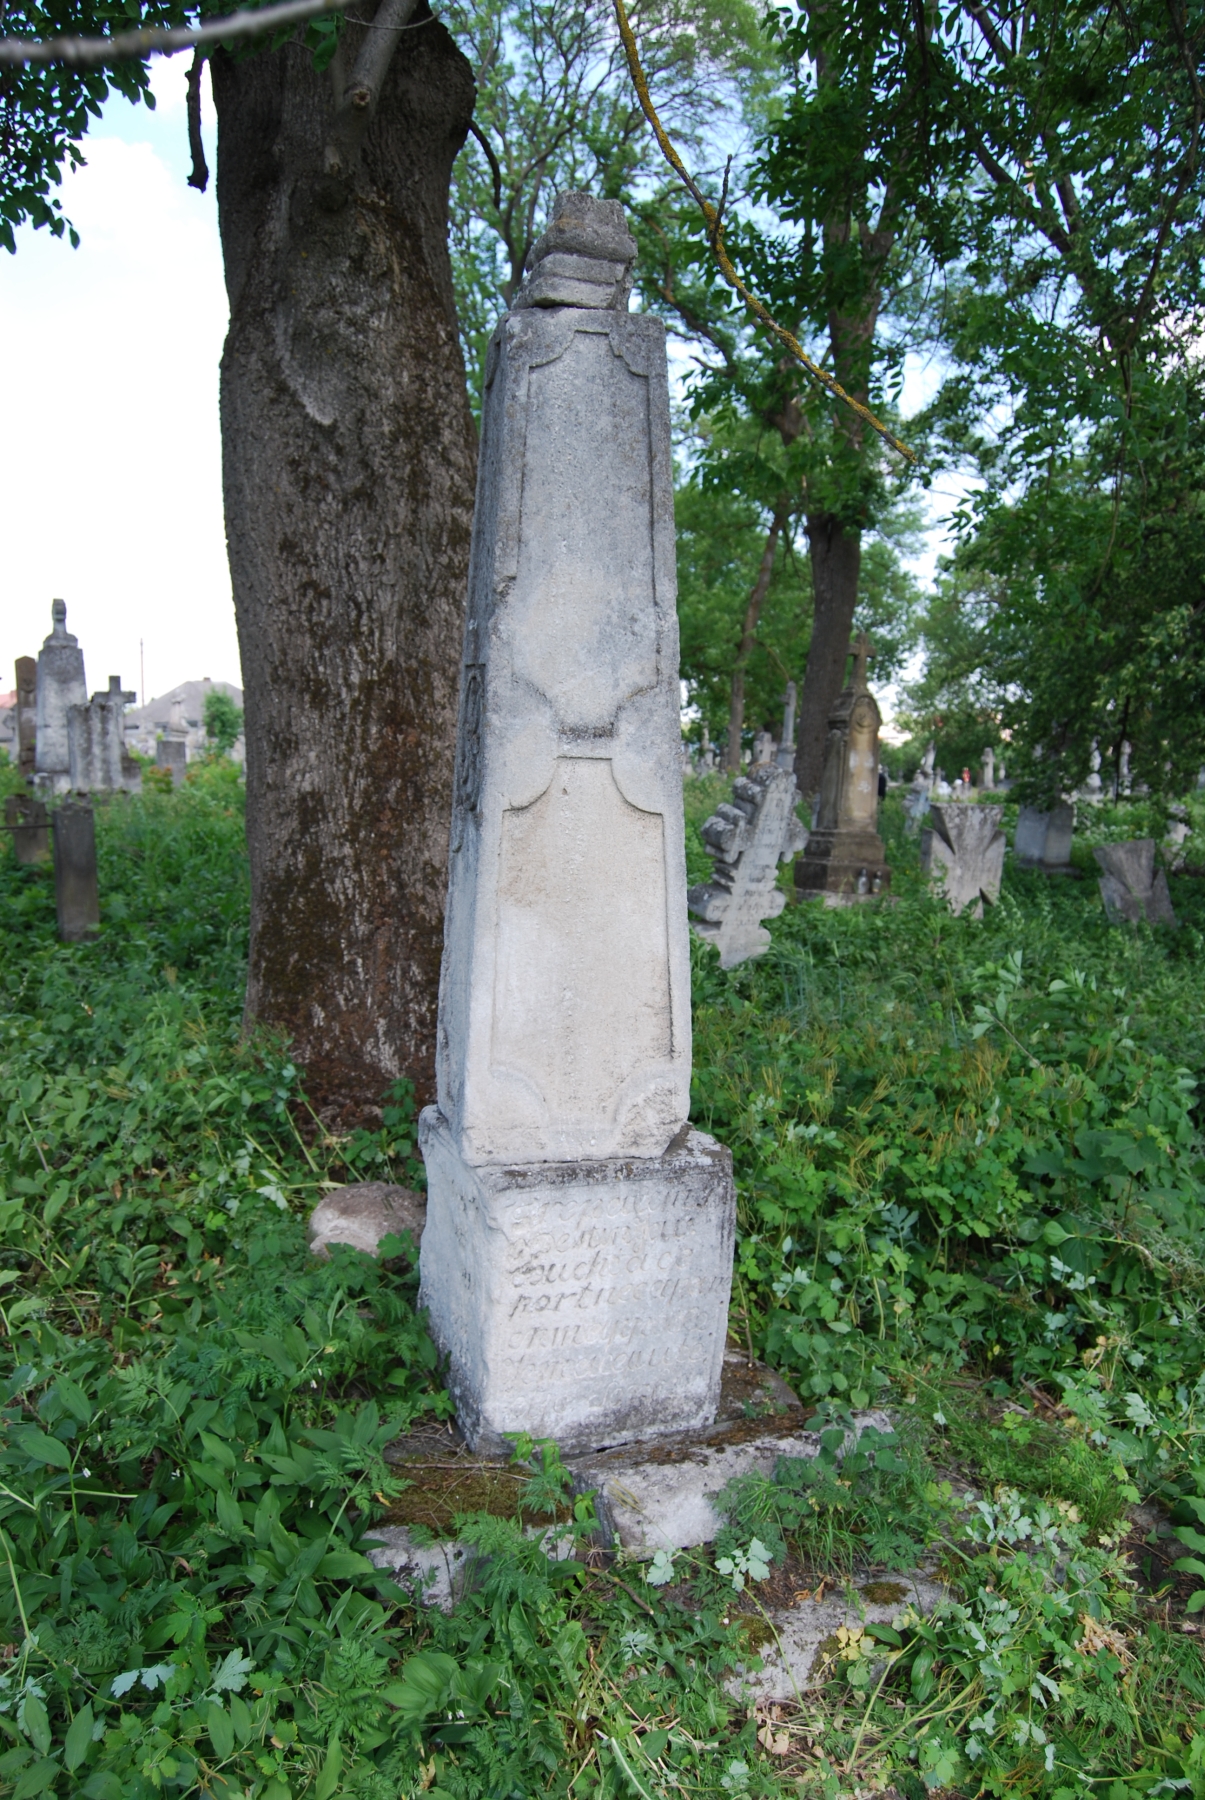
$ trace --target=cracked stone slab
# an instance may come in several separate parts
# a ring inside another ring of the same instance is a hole
[[[768,1615],[778,1635],[778,1642],[769,1641],[760,1652],[763,1666],[758,1671],[739,1668],[723,1684],[733,1697],[751,1704],[794,1701],[822,1673],[831,1656],[837,1652],[837,1630],[864,1627],[867,1622],[894,1625],[909,1607],[920,1614],[931,1614],[947,1596],[947,1588],[926,1570],[863,1577],[829,1589],[821,1585],[821,1599],[803,1595],[789,1608],[770,1609]]]
[[[770,1476],[780,1458],[815,1458],[821,1447],[819,1433],[777,1423],[744,1421],[705,1436],[694,1434],[648,1447],[620,1449],[572,1461],[577,1491],[595,1490],[595,1508],[604,1532],[623,1549],[650,1556],[658,1550],[689,1549],[712,1541],[724,1523],[712,1500],[732,1478],[754,1472]],[[873,1410],[853,1415],[858,1433],[870,1427],[886,1434],[893,1426],[884,1411]]]

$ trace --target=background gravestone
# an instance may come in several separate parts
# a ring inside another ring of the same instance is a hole
[[[795,739],[797,692],[795,681],[788,681],[786,689],[782,733],[776,759],[779,767],[793,772],[796,754]]]
[[[90,804],[80,801],[63,801],[53,813],[53,847],[57,920],[60,937],[69,942],[83,940],[97,930],[100,922],[94,813]]]
[[[701,828],[701,835],[716,861],[711,881],[691,888],[687,903],[700,921],[693,926],[698,936],[717,945],[722,969],[731,968],[765,952],[772,940],[760,921],[780,915],[787,897],[776,884],[779,863],[792,857],[806,844],[808,832],[794,812],[800,798],[792,770],[767,766],[735,780],[732,804],[723,803]]]
[[[1049,811],[1026,806],[1020,807],[1014,839],[1014,852],[1019,865],[1047,873],[1067,873],[1071,871],[1070,853],[1075,819],[1074,806],[1066,802],[1061,802]]]
[[[36,704],[37,682],[37,661],[32,657],[16,658],[15,670],[17,699],[16,712],[17,760],[20,774],[27,780],[33,779],[36,768],[37,715]]]
[[[994,905],[999,896],[1007,838],[1000,828],[1004,807],[995,804],[937,803],[930,807],[931,826],[921,835],[920,864],[929,875],[932,888],[945,897],[953,914],[958,917],[969,905],[976,920],[983,918],[984,902]]]
[[[421,1255],[421,1295],[466,1435],[474,1445],[501,1449],[509,1431],[552,1437],[569,1450],[702,1425],[714,1418],[726,1331],[735,1211],[729,1152],[689,1127],[690,998],[681,771],[672,471],[664,328],[652,315],[626,312],[633,244],[619,204],[562,194],[513,310],[502,318],[489,347],[464,653],[438,1033],[438,1102],[419,1119],[429,1198]]]
[[[66,631],[66,603],[59,598],[52,602],[52,633],[45,639],[37,660],[35,770],[39,784],[54,792],[66,792],[70,786],[69,713],[71,706],[86,705],[88,699],[82,651],[75,636]]]
[[[94,693],[86,706],[74,706],[69,709],[68,720],[70,788],[76,792],[138,791],[141,786],[141,774],[138,764],[126,750],[124,724],[125,707],[136,699],[136,694],[122,690],[119,676],[110,676],[108,691]]]
[[[805,853],[794,868],[797,898],[823,898],[826,904],[845,904],[869,898],[886,888],[891,877],[877,828],[880,711],[866,684],[866,666],[873,649],[863,631],[853,645],[854,664],[850,680],[835,703],[830,718],[816,824],[807,841]]]
[[[1098,885],[1107,915],[1112,923],[1143,921],[1176,926],[1177,920],[1171,903],[1166,874],[1154,866],[1155,844],[1153,839],[1148,838],[1095,848],[1093,853],[1102,871]]]
[[[30,866],[46,861],[50,856],[48,812],[45,802],[34,795],[7,795],[5,802],[5,824],[12,838],[16,860],[19,865]]]

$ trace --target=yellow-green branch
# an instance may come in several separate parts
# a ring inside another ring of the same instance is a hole
[[[710,242],[723,277],[751,313],[772,332],[810,376],[872,428],[892,449],[914,464],[917,456],[884,425],[869,408],[849,394],[834,377],[814,362],[803,349],[794,335],[775,320],[763,302],[744,284],[728,257],[724,242],[723,225],[719,210],[706,198],[690,174],[664,128],[653,104],[624,1],[613,0],[615,11],[631,77],[645,115],[655,135],[663,155],[701,211],[708,225]]]

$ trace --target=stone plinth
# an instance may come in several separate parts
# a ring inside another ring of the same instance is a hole
[[[889,886],[890,874],[877,826],[880,711],[866,684],[866,664],[872,650],[864,632],[860,633],[854,647],[854,667],[849,685],[840,694],[831,713],[816,823],[808,838],[805,853],[795,864],[796,898],[821,898],[828,904],[846,904],[870,898]]]
[[[544,1256],[550,1230],[586,1243],[595,1213],[618,1220],[639,1191],[650,1246],[688,1215],[701,1243],[730,1243],[734,1202],[726,1161],[716,1148],[669,1152],[688,1118],[690,1075],[690,997],[681,775],[672,485],[664,329],[654,317],[624,311],[634,250],[619,204],[563,195],[514,308],[495,330],[488,356],[463,666],[437,1050],[437,1107],[423,1114],[430,1200],[421,1256],[422,1292],[468,1435],[485,1441],[514,1428],[580,1443],[674,1428],[683,1414],[702,1418],[712,1389],[705,1347],[724,1343],[729,1271],[707,1263],[706,1293],[669,1298],[606,1278],[577,1358],[543,1354],[538,1338],[521,1354],[520,1315],[543,1316],[557,1296],[521,1291],[521,1271]],[[673,1351],[636,1382],[633,1355],[651,1356],[653,1329]],[[700,1367],[681,1366],[684,1343]]]
[[[1026,806],[1020,807],[1014,840],[1014,851],[1018,864],[1024,867],[1040,869],[1043,873],[1069,873],[1071,869],[1070,853],[1075,821],[1075,810],[1073,804],[1061,802],[1049,811]]]
[[[776,884],[779,861],[788,861],[807,841],[808,833],[794,812],[799,799],[793,771],[767,766],[735,781],[733,804],[723,804],[701,827],[701,835],[716,861],[712,881],[690,889],[687,904],[700,921],[693,926],[698,936],[717,945],[723,969],[734,967],[770,948],[771,938],[760,920],[780,916],[787,898]]]
[[[52,633],[45,639],[37,660],[36,687],[35,766],[39,784],[53,792],[66,792],[70,785],[69,713],[72,706],[88,704],[83,655],[76,637],[66,631],[66,604],[60,598],[52,602]]]
[[[1098,885],[1106,912],[1112,923],[1136,923],[1142,921],[1176,926],[1178,922],[1173,910],[1165,872],[1154,869],[1155,842],[1148,838],[1095,848],[1093,853],[1102,871]]]
[[[505,1448],[505,1434],[523,1431],[554,1438],[567,1453],[633,1438],[699,1427],[711,1422],[718,1398],[732,1270],[734,1223],[730,1153],[687,1126],[662,1156],[478,1166],[466,1162],[438,1108],[427,1108],[420,1117],[420,1142],[428,1173],[429,1203],[421,1255],[422,1297],[435,1341],[451,1360],[447,1378],[461,1428],[476,1448]]]
[[[920,853],[921,866],[929,874],[931,886],[945,897],[953,914],[958,916],[969,906],[975,919],[983,918],[984,903],[995,904],[999,896],[1007,840],[1000,826],[1004,806],[945,803],[932,805],[929,812],[934,824],[922,834]]]
[[[53,817],[53,847],[57,920],[60,937],[69,942],[83,940],[97,930],[100,924],[94,815],[91,806],[85,803],[66,801],[56,808]]]

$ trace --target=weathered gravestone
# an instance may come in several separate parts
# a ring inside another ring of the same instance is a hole
[[[1040,869],[1043,873],[1067,873],[1071,871],[1070,853],[1075,821],[1075,807],[1067,802],[1061,802],[1048,811],[1026,806],[1020,807],[1014,839],[1014,853],[1019,864],[1024,867]]]
[[[930,739],[920,764],[911,782],[909,792],[904,801],[904,808],[906,816],[905,830],[908,835],[915,835],[920,828],[921,821],[929,811],[934,782],[935,743]]]
[[[983,791],[993,791],[995,784],[995,761],[994,750],[990,746],[985,748],[982,754],[980,786]]]
[[[1093,853],[1102,871],[1099,888],[1108,918],[1113,923],[1144,921],[1175,926],[1177,922],[1171,902],[1165,873],[1154,866],[1155,842],[1148,838],[1095,848]]]
[[[423,1110],[419,1135],[428,1175],[428,1212],[421,1253],[421,1294],[467,1439],[500,1449],[508,1432],[554,1437],[567,1451],[702,1425],[714,1416],[727,1323],[735,1208],[729,1152],[687,1124],[691,1059],[689,964],[681,783],[672,475],[664,328],[652,315],[626,312],[633,244],[619,204],[562,194],[513,309],[498,323],[488,357],[463,665],[437,1050],[437,1105]]]
[[[777,744],[771,733],[763,728],[755,734],[751,761],[753,767],[764,767],[774,764],[777,751]]]
[[[37,677],[37,661],[32,657],[19,657],[15,665],[17,701],[16,712],[17,740],[17,761],[20,774],[27,779],[32,779],[36,769],[37,714],[36,707]]]
[[[1004,806],[960,803],[933,804],[929,814],[931,825],[922,834],[920,852],[921,865],[929,874],[931,886],[947,899],[951,912],[957,917],[970,905],[974,919],[982,919],[985,901],[994,905],[999,896],[1007,838],[1000,827]]]
[[[770,948],[771,938],[760,921],[780,915],[787,897],[776,884],[778,866],[803,848],[809,834],[794,812],[800,798],[793,771],[767,766],[735,780],[732,804],[723,803],[701,828],[701,835],[716,861],[711,881],[691,888],[687,903],[700,922],[693,926],[698,936],[717,945],[722,968],[732,968]]]
[[[170,770],[174,786],[179,786],[185,778],[187,763],[187,734],[183,716],[182,703],[177,700],[172,703],[170,722],[156,744],[156,767]]]
[[[90,804],[78,801],[63,801],[53,813],[53,847],[57,920],[60,937],[69,942],[83,940],[97,929],[100,923],[94,814]]]
[[[53,792],[66,792],[70,786],[69,713],[71,707],[88,703],[83,654],[76,637],[66,631],[66,606],[63,600],[55,599],[52,604],[52,633],[45,639],[37,661],[35,770],[39,784]]]
[[[1081,791],[1081,798],[1091,804],[1098,804],[1103,798],[1103,787],[1100,771],[1102,760],[1098,740],[1094,739],[1091,745],[1089,764],[1089,772],[1084,787]]]
[[[18,794],[5,797],[5,824],[12,837],[16,861],[19,865],[30,866],[46,861],[50,855],[48,810],[45,802],[35,796]]]
[[[796,683],[789,680],[785,695],[782,734],[776,758],[779,768],[794,771],[796,754],[795,735],[797,698]]]
[[[866,663],[873,650],[865,632],[860,632],[853,646],[854,665],[850,681],[835,703],[830,718],[816,824],[809,837],[804,855],[795,865],[795,884],[798,898],[823,898],[826,904],[844,904],[875,896],[889,885],[890,873],[877,827],[880,712],[866,684]]]
[[[125,745],[124,709],[136,699],[135,693],[122,690],[119,676],[110,676],[108,691],[93,693],[89,704],[70,707],[68,718],[70,786],[74,792],[138,792],[141,787],[141,770]]]

